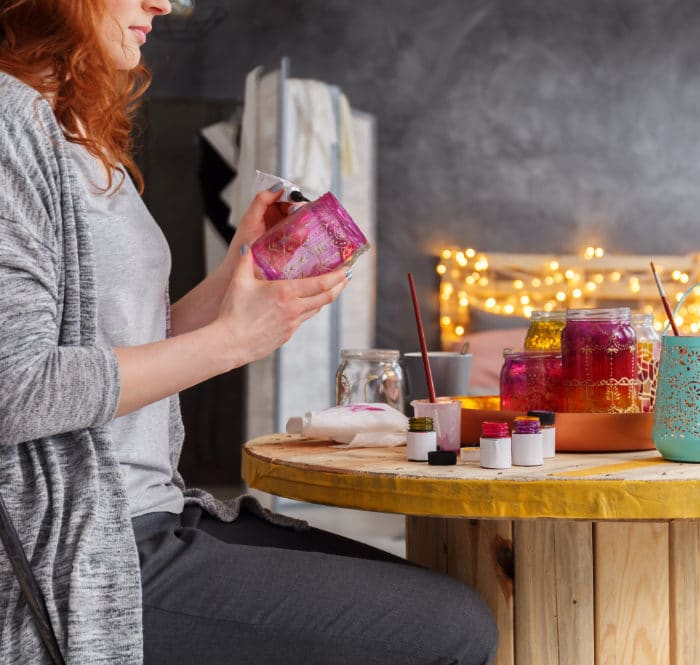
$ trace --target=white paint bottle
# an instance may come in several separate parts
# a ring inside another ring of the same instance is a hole
[[[483,468],[496,469],[505,469],[511,467],[511,439],[508,422],[491,422],[487,421],[482,423],[482,431],[480,439],[480,465]]]
[[[543,464],[543,440],[539,418],[527,416],[520,416],[515,418],[514,423],[514,430],[512,434],[512,464],[518,466],[537,466]]]
[[[430,417],[410,417],[409,421],[406,444],[407,456],[408,461],[428,461],[428,453],[437,449],[437,435],[433,428],[433,419]]]
[[[527,415],[539,418],[543,440],[543,456],[545,459],[555,457],[556,446],[555,413],[551,411],[537,410],[527,411]]]

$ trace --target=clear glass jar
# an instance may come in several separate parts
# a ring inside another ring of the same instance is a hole
[[[532,410],[563,411],[562,370],[562,357],[560,351],[527,351],[504,349],[504,361],[500,375],[501,410],[527,411]]]
[[[630,318],[630,309],[626,307],[615,308],[567,309],[567,322],[562,334],[562,357],[565,403],[566,410],[571,412],[626,413],[639,412],[637,361],[637,337]]]
[[[399,350],[379,349],[343,349],[341,353],[341,361],[336,373],[336,405],[381,402],[386,403],[404,413],[405,401],[403,372],[399,362],[400,354]]]
[[[530,323],[524,344],[525,350],[559,350],[561,347],[561,333],[566,323],[566,310],[556,310],[554,311],[532,311],[530,318]]]
[[[656,391],[656,385],[661,345],[661,339],[653,325],[653,315],[649,313],[633,313],[630,318],[637,336],[637,370],[639,382],[639,398],[641,411],[647,413],[653,411],[654,402]]]

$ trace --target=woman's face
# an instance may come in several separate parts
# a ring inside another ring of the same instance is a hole
[[[102,36],[109,54],[118,70],[131,70],[139,64],[141,55],[140,48],[146,41],[148,34],[151,30],[154,17],[170,13],[171,7],[169,0],[106,0],[106,14],[103,24]]]

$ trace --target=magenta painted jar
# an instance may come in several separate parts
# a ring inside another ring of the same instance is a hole
[[[639,411],[637,356],[637,336],[631,323],[629,307],[618,308],[578,309],[567,310],[567,322],[562,334],[562,359],[566,412],[631,413]]]
[[[350,266],[360,254],[370,247],[367,239],[333,194],[329,192],[305,205],[268,230],[252,244],[251,250],[256,263],[268,279],[292,279],[323,274],[332,271],[341,266]]]
[[[500,391],[501,409],[520,411],[538,410],[563,411],[562,380],[562,354],[558,351],[525,351],[505,349],[504,360],[500,375]]]

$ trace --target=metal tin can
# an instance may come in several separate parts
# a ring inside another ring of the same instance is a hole
[[[562,334],[562,357],[565,403],[565,410],[573,412],[631,413],[640,411],[637,366],[637,338],[630,319],[630,309],[626,307],[615,308],[567,309],[567,322]]]
[[[562,357],[560,351],[527,351],[504,349],[504,361],[500,375],[500,387],[501,409],[519,411],[538,410],[563,411],[562,368]]]
[[[530,323],[524,344],[525,350],[559,350],[561,347],[561,333],[566,323],[566,313],[563,309],[553,311],[532,311],[530,318]]]
[[[381,402],[388,404],[403,413],[405,405],[405,394],[403,372],[399,362],[400,354],[399,350],[379,349],[343,349],[341,353],[341,361],[336,373],[336,405]]]

